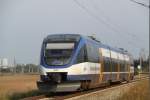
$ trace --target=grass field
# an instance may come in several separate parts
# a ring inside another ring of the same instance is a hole
[[[150,82],[149,84],[150,81],[148,80],[143,80],[138,82],[136,83],[138,84],[136,84],[129,89],[126,93],[123,93],[123,89],[122,92],[120,94],[120,98],[117,100],[150,100]]]
[[[8,75],[4,76],[0,76],[0,100],[8,100],[8,98],[12,95],[16,93],[23,93],[31,91],[33,91],[37,90],[36,83],[36,82],[39,78],[39,76],[37,75]]]
[[[40,94],[41,94],[37,89],[36,85],[36,81],[39,79],[39,75],[6,75],[4,76],[0,76],[0,100],[16,100],[21,98],[35,95]],[[150,87],[149,80],[143,80],[138,82],[128,90],[129,91],[124,93],[124,91],[123,89],[121,93],[120,91],[120,98],[119,96],[118,100],[150,100]]]

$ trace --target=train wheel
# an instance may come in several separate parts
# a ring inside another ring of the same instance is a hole
[[[121,81],[122,82],[126,81],[125,77],[124,79],[123,77]]]
[[[127,83],[131,82],[129,81],[131,80],[126,80]]]
[[[81,90],[85,90],[86,87],[84,86],[86,86],[85,81],[81,81]]]
[[[81,84],[81,90],[88,90],[90,86],[90,81],[82,81]]]
[[[131,76],[131,80],[135,79],[134,78],[134,76]]]
[[[86,81],[86,89],[88,90],[90,87],[90,81]]]
[[[111,79],[110,81],[109,79],[107,83],[108,85],[109,87],[112,83]]]

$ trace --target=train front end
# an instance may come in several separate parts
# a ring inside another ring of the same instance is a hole
[[[74,57],[76,54],[76,50],[77,50],[80,39],[80,35],[62,34],[58,35],[50,35],[45,38],[43,42],[41,50],[40,63],[40,79],[41,80],[37,81],[37,87],[38,87],[40,91],[47,92],[54,92],[75,91],[79,89],[80,87],[80,82],[78,81],[72,81],[68,79],[68,75],[71,73],[75,73],[76,69],[73,67],[71,68],[74,62]]]

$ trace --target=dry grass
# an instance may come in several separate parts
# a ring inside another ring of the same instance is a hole
[[[8,99],[10,95],[12,95],[16,93],[22,93],[30,91],[37,90],[36,83],[36,82],[39,78],[39,76],[37,75],[10,75],[12,76],[8,75],[10,76],[0,76],[0,100],[6,100]]]
[[[124,93],[123,91],[121,92],[120,93],[121,96],[120,96],[118,100],[150,100],[150,85],[149,80],[142,80],[144,81],[140,81],[129,89],[128,91]]]
[[[37,75],[14,75],[10,76],[6,75],[8,76],[0,76],[0,100],[6,100],[10,99],[13,100],[20,99],[20,98],[34,95],[41,94],[39,93],[41,92],[37,91],[36,82],[39,78],[39,76]],[[134,85],[128,88],[127,90],[127,86],[125,89],[121,89],[120,95],[118,99],[119,100],[150,100],[150,87],[149,80],[143,80],[138,82]],[[108,97],[108,92],[107,95]]]

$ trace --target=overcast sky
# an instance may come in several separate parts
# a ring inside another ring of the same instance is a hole
[[[122,47],[126,49],[134,55],[134,57],[138,57],[140,49],[144,48],[147,54],[149,50],[149,9],[147,8],[132,2],[129,0],[77,0],[77,3],[73,0],[0,0],[0,58],[8,58],[10,63],[12,63],[15,56],[17,63],[33,63],[38,64],[40,52],[40,49],[43,38],[49,34],[62,33],[80,33],[85,35],[89,35],[95,33],[97,38],[104,43],[109,45],[113,47]],[[146,4],[149,4],[149,0],[137,0]]]

